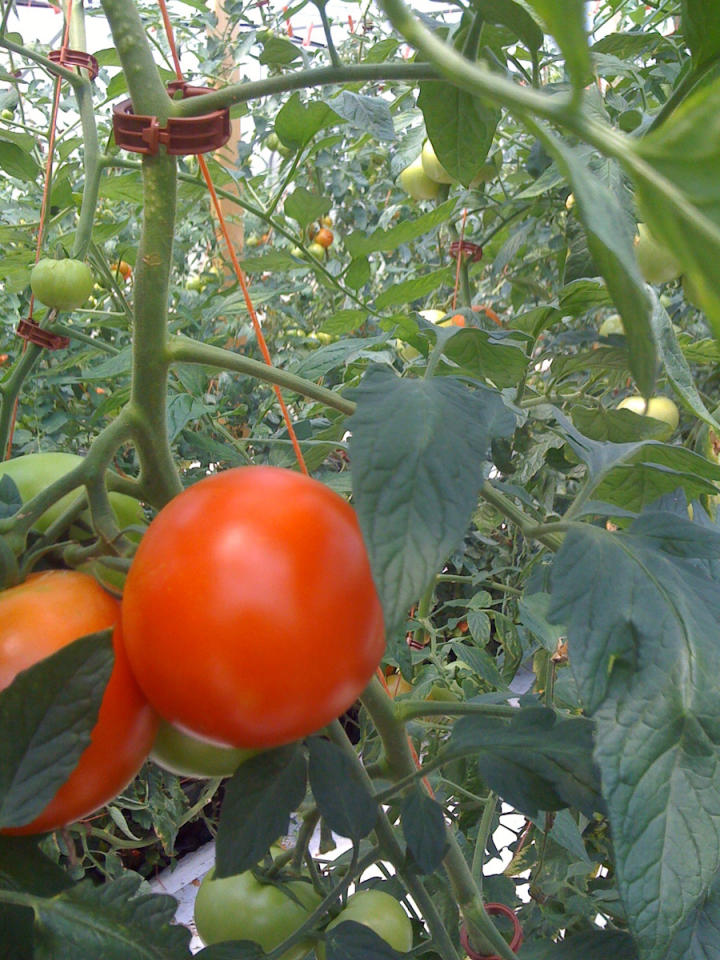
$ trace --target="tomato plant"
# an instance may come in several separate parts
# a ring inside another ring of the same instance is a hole
[[[88,299],[93,288],[93,276],[88,266],[81,261],[72,259],[54,260],[45,258],[38,261],[31,271],[31,285],[34,296],[42,303],[50,307],[63,311],[71,310],[81,306]]]
[[[257,752],[252,750],[218,746],[188,734],[164,720],[160,719],[150,755],[151,760],[168,771],[182,777],[204,778],[232,776],[241,764]]]
[[[280,885],[260,882],[251,871],[224,878],[216,878],[212,869],[202,881],[195,902],[195,923],[200,937],[207,946],[226,940],[249,940],[258,943],[266,953],[273,950],[298,929],[320,902],[320,897],[310,884],[299,880]],[[303,960],[310,947],[310,941],[302,940],[281,954],[280,960]]]
[[[238,747],[259,748],[281,744],[317,730],[346,710],[366,686],[384,650],[383,621],[361,532],[354,514],[345,501],[322,484],[294,472],[268,467],[239,468],[202,480],[171,501],[150,525],[131,566],[123,597],[123,634],[133,670],[148,698],[166,720],[209,740]]]
[[[370,928],[390,945],[395,950],[402,953],[408,952],[413,947],[413,935],[411,922],[407,914],[397,899],[381,890],[370,889],[359,891],[349,897],[346,904],[339,914],[326,928],[327,933],[345,921],[354,921]],[[318,944],[317,951],[319,960],[325,960],[324,944]]]
[[[32,834],[52,830],[80,819],[113,799],[136,774],[149,753],[155,732],[157,720],[131,673],[117,627],[113,641],[115,661],[89,745],[81,755],[77,766],[41,814],[25,826],[5,831],[10,834]],[[5,689],[18,673],[78,638],[117,625],[120,613],[119,603],[100,588],[92,577],[74,571],[49,571],[32,575],[22,584],[0,593],[0,690]]]

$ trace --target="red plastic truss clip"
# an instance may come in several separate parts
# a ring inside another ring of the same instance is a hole
[[[95,57],[85,52],[66,48],[50,51],[49,57],[52,61],[60,64],[66,67],[71,67],[75,66],[89,70],[89,79],[93,80],[97,77],[99,70],[98,62]]]
[[[513,927],[513,936],[509,946],[514,952],[520,947],[524,939],[522,928],[514,911],[503,903],[485,903],[485,912],[491,915],[501,915],[511,920]],[[464,924],[460,930],[460,941],[463,948],[471,960],[503,960],[497,955],[480,954],[473,950],[469,944],[467,930]]]
[[[50,350],[54,350],[63,349],[69,346],[70,341],[68,337],[53,333],[40,327],[36,322],[28,318],[20,321],[15,333],[27,341]]]
[[[113,107],[113,127],[116,144],[129,151],[149,155],[156,154],[161,143],[166,147],[168,154],[180,156],[201,154],[217,149],[230,139],[230,122],[229,109],[222,109],[196,117],[169,117],[166,127],[161,127],[156,117],[133,114],[132,102],[129,98]],[[213,91],[212,88],[191,86],[184,81],[174,81],[166,87],[171,97],[179,90],[183,98],[202,95]]]
[[[464,240],[462,241],[453,241],[450,246],[450,252],[453,257],[457,257],[460,252],[474,262],[479,261],[483,258],[483,248],[479,245]]]

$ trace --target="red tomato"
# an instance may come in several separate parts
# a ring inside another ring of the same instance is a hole
[[[204,479],[171,501],[151,524],[140,545],[127,578],[122,603],[123,633],[131,666],[143,690],[162,717],[197,736],[235,747],[266,748],[286,743],[320,729],[347,709],[367,685],[384,652],[383,620],[362,535],[352,508],[338,495],[319,482],[289,470],[258,465],[233,469]]]
[[[107,686],[91,741],[68,779],[41,814],[27,825],[2,831],[8,834],[33,834],[52,830],[82,818],[113,799],[136,774],[150,751],[158,720],[132,676],[117,628],[114,637],[115,663]],[[116,625],[120,615],[120,604],[102,589],[92,577],[79,572],[58,570],[31,575],[24,583],[0,593],[0,690],[10,685],[16,674],[82,636]]]
[[[334,238],[332,231],[325,227],[320,228],[314,236],[314,242],[325,248],[327,248],[332,245]]]

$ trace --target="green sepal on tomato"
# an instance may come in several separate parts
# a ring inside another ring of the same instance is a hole
[[[200,778],[228,777],[233,775],[241,764],[259,752],[256,750],[218,746],[193,736],[162,719],[159,723],[156,737],[150,755],[150,760],[166,770],[181,777]]]
[[[258,943],[265,953],[269,953],[300,928],[312,911],[319,905],[321,898],[309,883],[297,879],[283,884],[263,883],[250,871],[224,878],[216,878],[214,868],[204,878],[197,893],[194,915],[198,935],[206,946],[228,940],[248,940]],[[311,940],[302,940],[282,954],[279,960],[302,960],[311,948]]]
[[[53,259],[45,258],[38,261],[31,271],[30,281],[33,294],[37,300],[49,307],[64,311],[75,309],[85,303],[92,291],[94,282],[91,270],[84,262],[73,259]]]
[[[44,452],[24,455],[0,463],[0,479],[4,476],[9,476],[18,488],[22,502],[26,503],[44,490],[53,482],[64,476],[82,463],[83,457],[74,454],[62,452]],[[144,514],[140,502],[129,496],[113,491],[108,495],[119,528],[123,529],[144,524]],[[41,534],[69,508],[83,493],[77,490],[69,493],[60,499],[39,517],[32,528]],[[83,521],[90,522],[89,510],[85,509],[80,516]]]

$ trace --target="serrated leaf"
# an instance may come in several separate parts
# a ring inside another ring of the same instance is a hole
[[[299,95],[295,92],[283,106],[278,113],[275,120],[275,129],[280,139],[286,146],[293,147],[297,149],[304,146],[322,129],[343,122],[339,116],[325,103],[318,101],[311,101],[306,104],[302,103]]]
[[[499,394],[485,389],[471,390],[447,377],[424,380],[400,379],[385,367],[369,367],[359,388],[352,393],[358,407],[349,422],[354,501],[368,550],[390,634],[402,628],[407,612],[467,529],[476,503],[490,442],[495,437],[510,434],[516,418],[504,405]]]
[[[614,191],[608,188],[589,168],[578,150],[569,146],[547,129],[542,130],[543,141],[572,186],[578,215],[586,231],[588,246],[594,262],[602,276],[622,318],[625,331],[630,367],[639,390],[645,396],[652,396],[657,372],[657,356],[651,323],[652,303],[633,254],[633,230],[629,223],[627,213]]]
[[[307,769],[304,753],[298,744],[291,744],[252,757],[242,765],[239,772],[228,781],[217,836],[216,874],[219,878],[244,872],[257,864],[273,842],[287,833],[290,815],[300,804],[305,794]]]
[[[423,874],[431,874],[439,867],[447,849],[444,814],[441,805],[420,788],[416,787],[408,794],[403,803],[401,813],[401,825],[407,846],[419,871]]]
[[[473,0],[474,7],[488,22],[505,26],[512,31],[525,45],[531,51],[537,51],[542,45],[544,36],[541,28],[530,15],[525,8],[512,0]]]
[[[425,297],[439,288],[452,283],[454,276],[454,267],[445,267],[415,278],[392,285],[376,298],[375,305],[380,310],[395,306],[404,305]]]
[[[328,213],[332,204],[331,198],[311,194],[305,187],[298,187],[285,199],[284,208],[286,215],[297,221],[304,230],[312,221]]]
[[[720,256],[720,187],[717,176],[720,165],[720,76],[686,99],[658,129],[640,139],[628,140],[628,146],[651,170],[631,161],[626,164],[636,186],[636,194],[643,218],[658,241],[671,250],[695,289],[700,306],[704,309],[716,337],[720,337],[720,273],[716,270]]]
[[[325,333],[340,336],[348,334],[352,332],[365,323],[368,317],[367,311],[358,309],[346,309],[338,311],[322,323],[319,330]]]
[[[332,100],[332,106],[336,113],[353,127],[361,132],[381,141],[394,141],[396,137],[392,115],[388,105],[381,97],[370,97],[345,90]]]
[[[330,371],[353,361],[366,351],[385,342],[386,338],[382,336],[362,338],[347,338],[321,347],[302,359],[294,368],[294,372],[298,375],[308,379],[315,380],[324,376]]]
[[[463,716],[455,722],[447,748],[449,755],[476,755],[480,774],[490,788],[518,810],[536,819],[540,811],[556,810],[569,806],[582,810],[589,817],[603,808],[598,773],[593,761],[593,724],[583,718],[561,718],[551,710],[543,707],[522,708],[509,721],[479,716]]]
[[[527,0],[528,5],[537,12],[557,41],[565,58],[566,66],[574,87],[578,90],[582,89],[590,82],[592,75],[592,66],[588,43],[585,18],[585,0]]]
[[[485,163],[492,143],[500,116],[500,111],[469,93],[443,81],[422,81],[417,103],[423,113],[427,133],[439,161],[451,176],[459,181],[465,186],[469,186]]]
[[[323,818],[333,832],[351,839],[356,843],[368,835],[374,827],[378,816],[378,805],[357,774],[356,767],[335,744],[318,737],[308,739],[309,755],[309,776],[311,789]]]
[[[438,367],[438,374],[449,373],[487,380],[500,389],[517,385],[525,375],[528,363],[521,334],[513,335],[513,331],[488,331],[476,328],[453,329],[453,336],[445,343],[444,355],[453,365],[441,362]]]
[[[378,229],[369,235],[365,235],[359,231],[354,231],[345,238],[345,245],[352,257],[362,257],[374,252],[393,252],[400,244],[408,243],[445,223],[449,218],[455,207],[454,201],[448,201],[443,204],[412,220],[406,220],[388,229]]]
[[[95,886],[89,882],[83,882],[49,899],[34,898],[32,904],[35,914],[35,960],[55,960],[59,957],[81,957],[87,960],[160,960],[190,960],[190,930],[173,922],[177,903],[172,897],[148,892],[140,877],[133,874],[127,874],[102,886]]]
[[[596,526],[573,526],[552,566],[553,620],[567,625],[571,665],[586,711],[593,716],[596,730],[596,759],[600,767],[612,831],[619,888],[643,960],[699,960],[713,954],[704,952],[720,915],[720,840],[717,829],[720,803],[720,691],[717,684],[720,656],[716,635],[720,612],[720,591],[712,573],[718,562],[701,558],[720,554],[717,532],[655,512],[640,518],[627,532],[612,534]]]
[[[31,821],[42,811],[71,773],[89,742],[113,663],[111,634],[110,630],[81,638],[17,675],[13,682],[0,693],[0,827],[21,826]]]
[[[720,7],[711,0],[681,0],[682,18],[682,28],[695,62],[695,69],[720,56]]]

